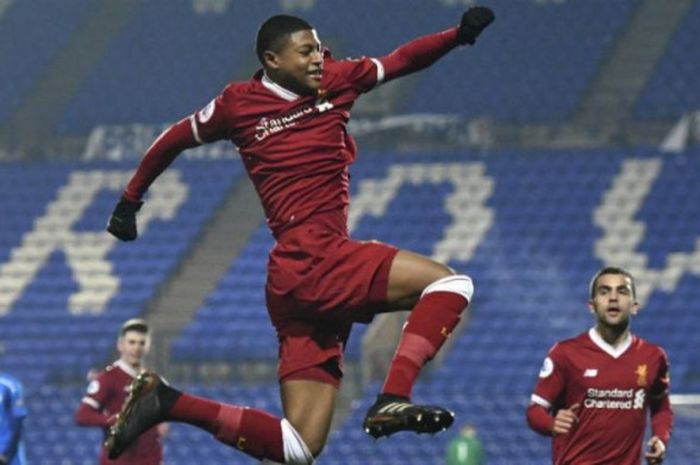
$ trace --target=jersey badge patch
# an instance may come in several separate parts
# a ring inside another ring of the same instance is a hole
[[[215,106],[215,100],[211,100],[209,104],[197,113],[197,117],[200,123],[205,123],[209,121],[214,114]]]
[[[87,394],[92,395],[96,394],[99,390],[100,389],[100,385],[99,381],[95,380],[92,380],[88,385],[87,390]]]
[[[647,386],[647,381],[648,369],[646,364],[642,365],[639,365],[635,371],[635,373],[637,376],[637,382],[638,386],[643,387]]]
[[[551,358],[547,357],[544,361],[540,371],[539,373],[539,377],[541,378],[545,378],[549,376],[553,373],[554,368],[554,364]]]

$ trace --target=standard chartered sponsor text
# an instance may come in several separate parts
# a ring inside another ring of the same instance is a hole
[[[633,402],[633,399],[644,396],[644,392],[640,389],[635,395],[635,389],[603,389],[589,388],[584,403],[584,408],[611,409],[640,409],[640,402]],[[641,403],[643,405],[643,400]]]

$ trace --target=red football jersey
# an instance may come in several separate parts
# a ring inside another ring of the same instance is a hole
[[[531,401],[554,411],[579,403],[578,417],[580,421],[570,433],[557,436],[553,439],[553,461],[555,465],[575,464],[598,465],[640,465],[649,399],[668,395],[669,381],[667,357],[661,348],[633,335],[617,347],[612,347],[593,329],[576,337],[557,343],[550,351],[541,370]]]
[[[101,372],[89,383],[86,394],[83,398],[82,402],[103,413],[109,418],[120,411],[128,395],[128,386],[138,374],[131,366],[119,360],[114,363]],[[163,454],[161,442],[157,427],[153,427],[140,436],[135,443],[131,446],[116,460],[109,460],[104,444],[101,448],[100,465],[163,465]]]
[[[326,50],[321,87],[316,96],[300,96],[276,84],[260,71],[249,81],[230,84],[203,109],[189,118],[196,141],[203,143],[227,138],[237,146],[247,171],[259,194],[271,229],[276,236],[285,228],[298,224],[313,213],[338,209],[347,211],[349,200],[349,182],[348,167],[356,158],[356,144],[346,130],[351,108],[357,98],[383,80],[384,67],[379,60],[368,58],[334,61]]]

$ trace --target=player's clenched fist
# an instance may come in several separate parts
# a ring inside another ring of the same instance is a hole
[[[139,201],[131,201],[122,196],[120,200],[117,204],[108,222],[107,231],[122,241],[134,241],[138,236],[135,213],[141,208],[143,202]]]
[[[494,21],[495,17],[493,11],[487,7],[472,7],[463,14],[458,33],[458,39],[460,44],[468,44],[473,45],[482,31]]]
[[[572,427],[578,422],[578,418],[577,413],[580,406],[579,404],[575,404],[567,409],[560,409],[556,414],[552,431],[553,435],[565,434],[571,431]]]
[[[657,465],[662,463],[665,457],[666,451],[666,447],[662,440],[658,436],[654,436],[647,442],[648,449],[645,455],[646,460],[648,465]]]

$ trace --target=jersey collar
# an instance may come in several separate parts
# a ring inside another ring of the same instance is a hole
[[[120,359],[118,360],[117,360],[115,364],[122,370],[129,375],[134,378],[138,376],[138,372],[132,367],[127,363]]]
[[[594,326],[588,331],[588,335],[595,345],[610,355],[614,358],[618,358],[631,346],[632,342],[632,337],[630,333],[628,333],[625,339],[616,347],[613,346],[604,340],[596,330]]]
[[[283,99],[287,101],[293,101],[299,99],[300,97],[299,95],[281,86],[270,79],[267,74],[263,74],[261,81],[262,85],[264,86],[273,93]]]

